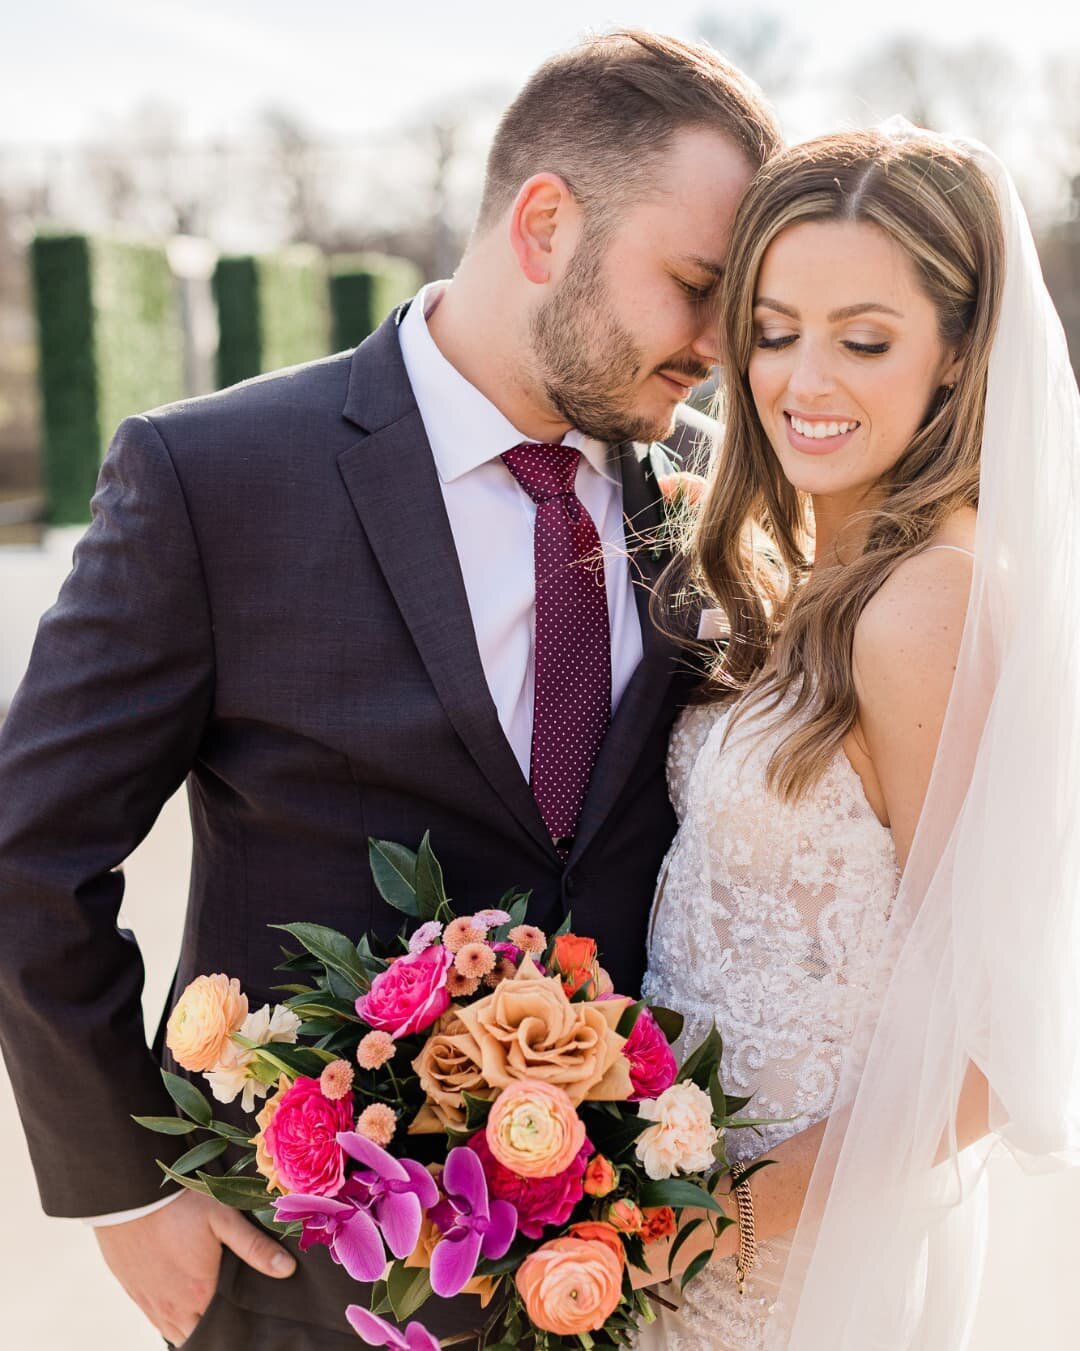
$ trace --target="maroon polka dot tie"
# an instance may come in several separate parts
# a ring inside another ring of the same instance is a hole
[[[514,477],[537,505],[534,540],[534,564],[536,595],[535,684],[530,781],[541,815],[560,853],[567,854],[575,834],[592,772],[610,720],[611,698],[610,631],[603,558],[596,526],[574,490],[580,452],[573,447],[524,442],[501,456]]]

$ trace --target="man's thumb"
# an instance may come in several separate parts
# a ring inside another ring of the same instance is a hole
[[[265,1275],[276,1278],[288,1277],[294,1273],[296,1262],[291,1254],[267,1235],[262,1233],[235,1211],[226,1209],[224,1213],[216,1217],[214,1225],[215,1231],[222,1243],[248,1265]]]

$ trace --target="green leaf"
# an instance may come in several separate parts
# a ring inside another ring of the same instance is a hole
[[[199,1171],[197,1175],[204,1183],[212,1196],[223,1203],[237,1209],[253,1211],[266,1208],[273,1198],[267,1190],[264,1178],[225,1177],[209,1174]]]
[[[716,1126],[722,1125],[725,1119],[726,1099],[720,1083],[719,1066],[714,1066],[708,1081],[708,1091],[712,1105],[713,1121]]]
[[[501,900],[498,908],[505,910],[510,914],[510,920],[493,930],[490,935],[491,941],[507,941],[511,930],[526,921],[529,900],[532,892],[508,892]]]
[[[265,1228],[274,1235],[281,1238],[301,1235],[303,1231],[303,1223],[298,1221],[287,1223],[279,1222],[276,1218],[276,1213],[271,1207],[252,1212],[254,1218]]]
[[[322,925],[300,922],[288,924],[269,926],[288,932],[295,938],[330,971],[336,972],[350,982],[355,987],[354,994],[360,992],[365,983],[365,974],[353,944],[345,935]]]
[[[282,946],[280,950],[284,960],[274,968],[280,971],[299,971],[311,973],[322,971],[322,964],[313,955],[307,952],[293,953]]]
[[[428,1269],[409,1268],[396,1261],[391,1267],[387,1277],[387,1291],[393,1310],[394,1315],[398,1322],[404,1323],[418,1310],[432,1293]]]
[[[677,1082],[691,1081],[697,1083],[703,1090],[707,1091],[709,1079],[715,1066],[720,1063],[723,1045],[720,1035],[714,1025],[707,1036],[685,1061],[677,1076]]]
[[[681,1279],[680,1290],[684,1290],[687,1284],[705,1268],[712,1255],[711,1250],[706,1250],[694,1258],[688,1266]]]
[[[629,1036],[640,1015],[646,1006],[644,1001],[639,1001],[627,1005],[620,1017],[616,1030],[617,1035],[625,1038]]]
[[[650,1005],[650,1011],[669,1044],[674,1043],[682,1033],[685,1019],[681,1013],[661,1006]]]
[[[555,938],[571,932],[572,926],[572,914],[568,911],[564,919],[551,937]]]
[[[209,1190],[205,1183],[175,1172],[171,1167],[160,1160],[155,1160],[167,1178],[190,1190],[209,1195]]]
[[[316,994],[317,992],[313,987],[299,984],[284,984],[271,987],[271,992],[276,993],[286,993],[293,997],[286,1001],[286,1004],[291,1007],[293,998],[297,996],[311,996]]]
[[[737,1097],[729,1095],[725,1095],[725,1115],[729,1118],[734,1116],[746,1106],[751,1100],[752,1096],[742,1097]]]
[[[724,1214],[723,1208],[703,1187],[686,1179],[671,1178],[666,1180],[650,1181],[642,1186],[638,1199],[639,1205],[643,1208],[670,1206],[676,1209],[699,1208]]]
[[[442,904],[447,902],[442,869],[430,845],[430,832],[425,832],[418,851],[416,861],[415,880],[416,902],[421,920],[431,920],[435,918]]]
[[[599,1151],[612,1159],[616,1159],[630,1150],[640,1135],[654,1123],[640,1116],[621,1116],[616,1121],[605,1113],[590,1113],[588,1128],[589,1138]]]
[[[676,1256],[688,1238],[705,1222],[700,1216],[691,1220],[684,1226],[679,1229],[669,1252],[669,1276],[674,1269]]]
[[[410,850],[391,841],[369,839],[369,859],[373,880],[380,894],[389,905],[412,918],[420,918],[420,911],[416,893],[416,878],[417,856]]]
[[[161,1073],[166,1089],[173,1100],[186,1115],[200,1125],[208,1126],[212,1119],[212,1110],[209,1102],[199,1089],[187,1080],[163,1069]]]
[[[132,1116],[132,1120],[146,1129],[167,1135],[180,1135],[189,1133],[197,1128],[192,1122],[173,1116],[168,1117],[148,1116]]]
[[[465,1129],[467,1133],[471,1134],[485,1125],[493,1105],[492,1101],[475,1096],[465,1091],[463,1095],[466,1114]]]
[[[372,950],[369,935],[364,934],[356,945],[358,959],[366,973],[372,977],[387,969],[388,963],[385,959],[379,956]]]
[[[392,1313],[393,1309],[387,1291],[387,1286],[385,1280],[381,1280],[372,1284],[370,1311],[377,1316],[386,1313]]]
[[[218,1137],[202,1141],[189,1150],[173,1163],[172,1167],[174,1172],[180,1174],[189,1174],[221,1155],[228,1148],[229,1143],[226,1139]]]
[[[255,1056],[256,1061],[270,1066],[279,1073],[284,1072],[291,1078],[298,1074],[313,1078],[318,1078],[326,1064],[337,1058],[333,1054],[308,1046],[302,1046],[285,1043],[269,1043],[256,1049]]]
[[[756,1161],[751,1165],[746,1168],[740,1176],[739,1181],[749,1180],[755,1173],[766,1167],[774,1165],[776,1161],[772,1159],[763,1158]]]

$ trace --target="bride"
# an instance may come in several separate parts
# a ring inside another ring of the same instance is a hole
[[[689,545],[690,578],[723,623],[700,703],[683,714],[671,747],[668,778],[681,825],[661,874],[651,922],[645,996],[683,1012],[690,1046],[715,1022],[723,1038],[726,1092],[753,1098],[746,1112],[776,1123],[728,1136],[729,1158],[772,1160],[725,1199],[732,1219],[700,1276],[661,1287],[668,1302],[637,1345],[683,1351],[961,1350],[968,1342],[988,1224],[1023,1225],[1022,1207],[1001,1215],[988,1203],[986,1158],[1004,1146],[1027,1168],[1058,1166],[1080,1145],[1080,551],[1075,541],[1080,482],[1077,389],[1015,190],[989,153],[904,126],[821,138],[783,153],[760,171],[739,212],[721,300],[727,425]],[[676,1272],[712,1243],[704,1224],[676,1252]],[[654,1281],[669,1273],[665,1251],[653,1259]]]

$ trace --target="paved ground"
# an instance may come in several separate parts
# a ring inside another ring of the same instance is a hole
[[[160,1351],[162,1343],[112,1279],[100,1259],[92,1233],[77,1222],[52,1220],[41,1215],[14,1104],[0,1065],[0,1157],[3,1161],[4,1212],[0,1225],[0,1305],[3,1311],[2,1347],[60,1351]],[[1080,1326],[1080,1283],[1074,1277],[1080,1246],[1075,1232],[1054,1232],[1043,1224],[1032,1233],[1011,1233],[989,1256],[988,1296],[980,1313],[974,1351],[1035,1351],[1073,1351],[1075,1340],[1054,1341],[1048,1333],[1049,1299],[1069,1305],[1073,1327]],[[146,957],[148,976],[144,1005],[149,1025],[155,1024],[174,964],[186,892],[189,844],[185,802],[179,796],[170,803],[154,831],[126,867],[128,882],[123,921],[136,932]],[[1080,1215],[1080,1169],[1070,1175],[1040,1178],[1033,1184],[1046,1205],[1066,1187],[1074,1198],[1073,1215]],[[1005,1195],[1014,1183],[1002,1177]]]

